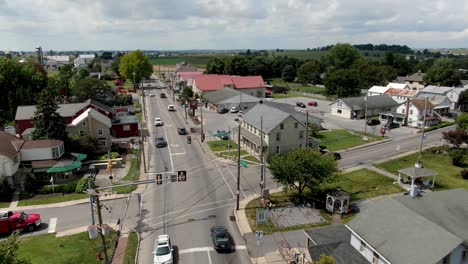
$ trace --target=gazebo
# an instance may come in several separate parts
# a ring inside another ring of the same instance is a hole
[[[414,166],[416,167],[411,167],[399,170],[398,171],[398,182],[400,183],[402,179],[401,178],[402,174],[406,176],[411,178],[411,180],[410,195],[413,197],[417,197],[419,192],[420,187],[418,187],[415,183],[415,181],[428,177],[432,177],[431,186],[433,189],[435,182],[435,176],[439,174],[431,170],[424,168],[421,166],[418,167]]]
[[[350,195],[349,193],[340,189],[337,189],[328,193],[327,192],[326,205],[326,210],[332,213],[334,212],[342,214],[347,212],[348,210]]]

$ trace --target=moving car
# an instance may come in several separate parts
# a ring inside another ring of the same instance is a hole
[[[150,97],[154,97],[156,95],[154,93],[150,93],[149,95]]]
[[[304,103],[300,102],[296,102],[296,105],[297,107],[306,108],[306,105]]]
[[[175,111],[175,106],[173,105],[168,105],[168,111]]]
[[[210,229],[211,237],[213,244],[214,249],[217,250],[225,250],[230,251],[232,250],[233,242],[232,238],[227,229],[223,226],[215,226]]]
[[[154,253],[154,264],[172,264],[173,262],[173,250],[169,236],[170,235],[159,235],[155,241],[154,250],[153,255]]]
[[[239,108],[237,107],[231,107],[230,112],[233,113],[238,113],[239,112]]]
[[[385,124],[385,128],[389,129],[387,130],[398,128],[400,127],[400,124],[399,123],[391,122],[393,123],[389,123]]]
[[[184,128],[178,128],[177,131],[179,135],[186,135],[187,133],[186,129]]]
[[[312,101],[308,103],[309,106],[313,106],[314,107],[318,106],[318,103],[314,101]]]
[[[164,125],[161,119],[162,118],[156,117],[154,121],[155,126],[163,126]]]
[[[158,137],[155,139],[156,147],[159,148],[165,147],[167,146],[167,142],[165,141],[164,137]]]
[[[381,123],[380,120],[374,119],[369,119],[371,120],[367,120],[367,124],[368,126],[372,126],[379,125]]]
[[[342,159],[341,154],[336,152],[332,152],[325,148],[319,147],[319,150],[321,154],[326,155],[333,155],[334,160],[340,160]]]
[[[160,96],[160,98],[166,98],[166,94],[165,93],[161,93]]]
[[[220,108],[220,110],[219,108],[217,112],[220,114],[223,114],[229,112],[229,110],[225,108]]]
[[[22,230],[20,231],[26,230],[30,232],[34,231],[37,228],[41,225],[41,218],[39,214],[27,214],[24,212],[0,211],[0,234],[8,234],[16,230]]]
[[[229,139],[228,132],[224,130],[217,130],[217,134],[223,134],[219,136],[221,139]]]

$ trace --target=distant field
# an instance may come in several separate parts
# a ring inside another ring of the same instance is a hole
[[[182,56],[166,57],[150,58],[151,63],[155,64],[156,65],[174,65],[183,61],[186,61],[194,65],[200,66],[202,67],[206,67],[206,65],[211,58],[218,56],[219,57],[223,57],[227,55],[221,54],[204,54],[202,55],[192,55]]]

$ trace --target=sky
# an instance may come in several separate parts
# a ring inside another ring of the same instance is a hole
[[[362,44],[366,43],[407,45],[413,48],[466,48],[468,44],[468,0],[462,0],[199,0],[0,0],[0,49],[5,51],[32,50],[39,45],[45,50],[132,50],[136,49],[153,50],[210,49],[305,49],[340,43]]]

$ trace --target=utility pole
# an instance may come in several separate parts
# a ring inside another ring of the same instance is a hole
[[[364,99],[365,99],[365,115],[364,130],[364,136],[368,135],[367,134],[367,114],[368,102],[368,98],[367,93]]]
[[[428,98],[426,97],[425,103],[424,114],[423,118],[422,131],[421,135],[419,151],[419,155],[418,159],[416,163],[416,167],[421,166],[422,147],[423,146],[424,134],[424,130],[426,121],[427,109]]]
[[[240,154],[240,147],[241,141],[240,143],[241,138],[240,133],[241,135],[241,121],[239,122],[238,131],[238,151],[237,170],[237,195],[236,206],[236,210],[239,210],[240,191],[240,159],[241,161]]]
[[[309,129],[308,122],[309,124],[309,117],[308,110],[306,110],[306,125],[305,146],[307,149],[308,145]]]
[[[109,259],[107,251],[106,241],[105,237],[103,233],[102,226],[102,217],[100,205],[99,195],[97,195],[95,196],[98,215],[98,219],[100,232],[99,232],[101,239],[103,247],[104,255],[104,260],[106,264],[109,263]]]
[[[263,116],[261,116],[260,119],[260,142],[261,148],[260,152],[261,162],[262,163],[261,168],[261,192],[260,194],[263,199],[263,194],[265,187],[265,183],[264,166],[265,166],[264,162],[263,143]]]
[[[90,200],[91,217],[91,225],[95,225],[94,213],[93,208],[93,196],[90,192],[89,196]],[[88,176],[88,189],[91,190],[92,188],[91,182],[91,178],[92,177]]]
[[[203,103],[201,99],[200,100],[200,111],[201,127],[201,135],[205,134],[204,133],[203,126]]]
[[[142,156],[144,168],[144,172],[147,173],[146,163],[144,145],[144,133],[143,120],[143,116],[146,116],[145,98],[144,90],[143,92],[143,107],[142,111],[143,113],[142,118],[140,124],[140,128],[141,144]]]

